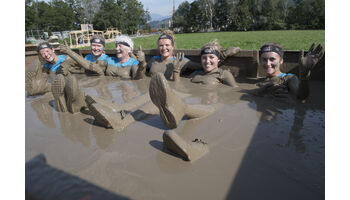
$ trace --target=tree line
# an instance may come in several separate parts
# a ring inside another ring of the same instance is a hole
[[[186,1],[180,4],[173,17],[173,28],[178,31],[185,32],[193,32],[210,30],[233,31],[268,30],[310,29],[325,29],[325,0],[196,0],[191,3]]]
[[[172,28],[177,31],[184,32],[193,32],[213,30],[228,31],[272,30],[307,29],[325,29],[325,0],[196,0],[191,3],[186,1],[180,4],[174,14]],[[49,1],[25,0],[25,30],[42,30],[48,32],[57,31],[76,30],[80,30],[80,24],[87,23],[93,24],[95,30],[105,30],[108,28],[118,28],[122,33],[132,34],[141,29],[146,29],[144,32],[150,31],[150,25],[146,23],[150,20],[149,11],[144,9],[142,4],[137,0],[53,0]]]
[[[52,0],[47,2],[43,1],[29,0],[25,0],[25,30],[42,30],[48,32],[74,30],[80,30],[80,24],[90,23],[94,25],[94,30],[105,30],[108,28],[116,28],[123,33],[133,34],[141,27],[145,26],[150,19],[149,11],[143,9],[143,5],[137,0]]]

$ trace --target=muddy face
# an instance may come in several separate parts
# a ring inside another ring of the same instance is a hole
[[[119,60],[122,60],[127,58],[127,60],[129,56],[128,55],[129,50],[130,52],[130,47],[128,47],[122,44],[118,44],[117,42],[116,47],[116,55]]]
[[[104,46],[102,44],[96,43],[91,43],[91,50],[94,57],[96,58],[100,57],[103,53],[104,49]]]
[[[218,64],[220,60],[218,58],[215,54],[205,54],[201,56],[201,62],[203,70],[207,72],[211,72],[213,70],[218,68]]]
[[[43,48],[45,49],[41,49],[39,53],[40,53],[41,57],[47,62],[54,63],[58,59],[56,54],[53,52],[55,52],[54,48],[50,49],[51,48]]]
[[[172,57],[174,49],[174,45],[173,45],[171,40],[169,39],[160,39],[158,42],[158,47],[160,54],[162,58],[162,60],[169,59]]]
[[[280,74],[281,73],[280,68],[280,67],[283,62],[283,58],[280,57],[280,55],[274,52],[266,52],[261,55],[260,64],[261,66],[265,71],[269,77],[276,76]]]

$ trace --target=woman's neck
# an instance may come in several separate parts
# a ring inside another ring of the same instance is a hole
[[[95,61],[103,55],[101,54],[97,56],[93,55],[93,60],[95,60]]]
[[[161,56],[161,60],[163,61],[168,60],[170,60],[172,56],[169,56],[165,57]]]
[[[128,61],[130,57],[128,55],[124,57],[119,60],[120,63],[124,63]]]
[[[49,62],[53,65],[55,65],[56,64],[58,60],[58,56],[56,54],[52,62]]]

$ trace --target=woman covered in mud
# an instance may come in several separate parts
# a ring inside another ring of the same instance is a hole
[[[163,74],[158,72],[152,77],[149,90],[151,99],[154,104],[159,108],[162,120],[168,128],[176,128],[180,121],[185,114],[186,117],[187,107],[186,109],[187,104],[174,94]],[[214,41],[206,44],[202,47],[201,52],[201,64],[202,70],[198,70],[192,73],[191,78],[191,82],[199,84],[203,84],[206,86],[219,86],[219,84],[223,84],[232,87],[238,87],[234,78],[231,72],[224,70],[220,69],[218,65],[220,61],[220,55],[221,47],[218,42]],[[183,58],[183,53],[180,59],[177,59],[177,62],[174,63],[175,68],[174,73],[174,80],[178,82],[180,78],[178,73],[181,69],[181,64],[179,64]],[[181,108],[185,108],[183,112],[178,112]],[[171,106],[175,105],[173,108],[167,107],[171,105]],[[201,116],[199,116],[191,117],[192,118],[197,118]]]
[[[257,90],[253,90],[255,94],[262,96],[266,94],[270,94],[276,97],[288,97],[289,92],[299,100],[305,100],[309,94],[309,90],[308,81],[311,75],[311,71],[316,64],[321,58],[323,55],[323,47],[319,44],[315,49],[315,44],[312,44],[309,50],[305,56],[303,52],[301,54],[301,58],[299,62],[299,77],[293,74],[287,73],[282,73],[280,68],[283,63],[283,58],[284,52],[282,46],[276,43],[266,43],[261,47],[260,52],[260,63],[261,67],[266,71],[267,77],[265,81],[256,85],[260,86]]]
[[[87,96],[87,103],[96,121],[101,125],[108,128],[110,127],[117,129],[119,125],[127,125],[134,121],[135,121],[134,115],[127,115],[123,114],[123,117],[120,117],[120,108],[124,107],[128,107],[132,104],[135,108],[144,104],[141,108],[147,110],[143,110],[143,113],[156,114],[160,113],[162,120],[168,128],[176,128],[183,116],[185,116],[190,119],[199,118],[206,116],[216,110],[212,105],[189,105],[182,100],[169,86],[163,72],[154,72],[150,85],[149,91],[149,95],[144,95],[128,103],[119,106],[108,103],[96,97],[91,96]],[[194,72],[192,82],[216,86],[220,83],[233,87],[238,87],[233,76],[229,71],[219,69],[218,66],[221,47],[217,42],[211,42],[203,46],[201,53],[202,67],[203,70]],[[183,54],[176,59],[175,64],[174,76],[175,80],[179,80],[179,73],[181,70],[182,62],[184,58]],[[106,110],[108,109],[117,111],[114,113]],[[149,96],[154,104],[149,102]],[[154,105],[158,106],[159,112],[155,106]],[[122,122],[130,121],[127,123],[120,123]],[[114,115],[116,117],[110,117]],[[138,103],[133,103],[134,101]]]
[[[56,104],[57,110],[63,112],[67,111],[74,113],[80,110],[85,104],[82,93],[74,91],[78,91],[78,87],[76,78],[70,74],[73,73],[83,73],[80,65],[68,56],[64,55],[56,55],[55,50],[48,42],[43,42],[38,45],[37,49],[39,56],[40,63],[35,63],[29,67],[26,73],[26,89],[29,95],[41,94],[47,92],[51,91],[54,97]],[[52,77],[53,81],[49,81],[49,77]]]
[[[158,72],[163,73],[168,80],[173,79],[174,61],[175,42],[175,38],[171,30],[164,30],[158,39],[157,44],[160,55],[158,56],[153,56],[146,64],[145,56],[141,48],[137,51],[136,56],[138,60],[143,68],[143,75],[147,71],[150,76]],[[184,57],[182,57],[181,67],[183,73],[187,69],[196,70],[201,68],[200,64],[192,61]]]
[[[141,46],[136,55],[137,59],[142,67],[143,73],[139,74],[141,75],[145,74],[148,70],[148,75],[152,76],[154,74],[158,72],[163,73],[167,80],[171,80],[172,79],[176,81],[179,80],[179,76],[187,72],[188,71],[203,70],[202,65],[199,63],[194,62],[185,57],[184,58],[184,53],[177,53],[175,56],[175,38],[173,32],[169,30],[164,30],[160,36],[157,41],[158,48],[160,55],[158,56],[153,56],[150,61],[148,61],[146,65],[145,55],[142,51]],[[218,65],[225,59],[230,56],[237,54],[241,49],[237,47],[228,47],[225,51],[221,51],[220,45],[216,46],[218,55],[220,55],[222,59],[219,59]]]
[[[131,57],[134,45],[133,41],[129,36],[125,35],[120,35],[122,36],[117,36],[115,46],[116,44],[116,57],[112,57],[111,60],[113,62],[109,62],[106,71],[106,75],[109,76],[115,76],[125,78],[139,79],[140,77],[140,73],[142,72],[138,72],[138,69],[139,61],[132,57]]]
[[[201,64],[202,70],[197,70],[190,75],[191,82],[203,84],[207,86],[212,86],[212,85],[216,86],[221,83],[232,87],[238,87],[237,83],[236,83],[235,79],[230,71],[219,68],[219,64],[222,56],[221,46],[218,42],[214,40],[214,41],[208,43],[203,46],[201,50]],[[182,65],[181,64],[182,60],[184,59],[183,54],[179,54],[180,57],[175,59],[174,66],[174,80],[179,81],[180,73]]]
[[[80,69],[79,71],[80,66],[75,63],[71,58],[64,55],[57,55],[54,48],[47,42],[42,42],[37,46],[37,50],[39,59],[39,61],[32,63],[28,68],[26,72],[26,88],[28,95],[34,95],[43,94],[51,91],[51,84],[49,80],[50,78],[54,79],[55,75],[61,73],[61,68],[65,66],[73,73],[81,73]]]
[[[203,118],[214,112],[217,108],[213,105],[189,105],[176,95],[170,87],[167,81],[162,73],[157,73],[152,78],[149,91],[152,102],[156,105],[159,110],[160,115],[163,122],[168,128],[172,129],[176,128],[183,117],[185,116],[190,119]],[[192,82],[202,84],[208,87],[216,87],[222,84],[232,87],[238,87],[234,78],[231,72],[219,68],[221,47],[218,42],[213,41],[204,45],[201,50],[201,62],[202,70],[198,70],[192,73],[190,77]],[[171,131],[165,131],[163,135],[164,145],[172,152],[178,155],[188,161],[193,161],[198,159],[208,152],[207,144],[201,140],[197,139],[193,141],[186,141],[175,132],[170,130]],[[183,58],[183,53],[180,59],[176,59],[174,66],[174,81],[180,81],[179,73],[182,67],[179,64]]]
[[[84,58],[70,49],[69,47],[65,45],[61,45],[59,46],[60,50],[60,52],[68,55],[78,63],[80,64],[85,72],[90,75],[104,75],[107,65],[111,62],[109,56],[105,54],[104,48],[105,46],[105,40],[103,36],[99,35],[94,35],[91,39],[90,41],[91,45],[91,54],[86,55],[85,58]]]
[[[55,73],[58,67],[51,67],[53,69],[51,70],[50,70],[50,66],[45,63],[47,63],[51,62],[51,66],[54,65],[60,60],[60,61],[64,60],[63,58],[59,59],[59,57],[53,52],[55,51],[53,47],[48,43],[46,42],[42,42],[44,43],[40,43],[37,47],[37,49],[39,60],[39,61],[35,63],[32,63],[28,68],[26,72],[26,90],[28,95],[34,95],[43,94],[51,91],[51,84],[48,80],[50,72],[51,71],[51,74]]]
[[[310,77],[311,70],[322,56],[322,46],[318,45],[314,50],[314,43],[307,54],[301,57],[299,69],[299,78],[292,74],[285,74],[280,71],[280,67],[283,62],[283,50],[281,46],[275,43],[267,43],[261,47],[260,54],[260,58],[261,65],[265,70],[268,76],[267,80],[261,84],[258,93],[263,94],[269,92],[276,96],[288,94],[288,90],[299,99],[305,99],[308,95],[309,91],[308,86],[308,81]],[[157,75],[153,76],[150,85],[150,96],[153,103],[157,106],[160,111],[161,118],[168,128],[175,128],[186,112],[186,104],[173,94],[166,80],[162,74],[158,73]],[[201,55],[201,60],[203,71],[198,73],[195,72],[191,81],[195,83],[200,83],[208,85],[215,84],[220,82],[236,88],[236,84],[231,74],[225,73],[218,69],[217,65],[219,57],[218,50],[218,45],[214,43],[209,43],[202,48]],[[167,130],[163,135],[164,145],[172,152],[189,161],[197,160],[208,152],[208,148],[206,143],[197,139],[193,141],[187,141],[171,130]],[[177,80],[176,75],[174,80]]]
[[[118,36],[116,39],[116,57],[108,57],[104,51],[105,41],[103,37],[99,35],[94,35],[91,40],[91,50],[92,54],[88,54],[85,59],[78,54],[73,51],[68,47],[64,45],[60,45],[61,52],[67,54],[71,57],[83,67],[88,74],[100,75],[115,76],[125,78],[130,78],[137,79],[138,67],[139,62],[135,58],[131,57],[134,44],[131,38],[125,35]]]

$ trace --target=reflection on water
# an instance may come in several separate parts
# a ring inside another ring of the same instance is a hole
[[[95,142],[100,149],[104,150],[108,150],[108,148],[112,146],[115,142],[117,138],[120,133],[112,129],[108,129],[107,131],[104,127],[94,126],[95,125],[91,126],[91,130],[95,139]]]
[[[40,121],[46,126],[50,128],[55,128],[55,124],[53,118],[53,110],[52,106],[49,105],[48,99],[44,98],[37,98],[32,101],[31,106]]]
[[[259,97],[247,95],[242,95],[242,100],[249,102],[250,108],[257,111],[260,116],[260,120],[250,141],[236,175],[232,181],[230,189],[226,197],[228,199],[253,199],[258,196],[267,199],[324,199],[324,171],[325,167],[324,146],[324,91],[314,88],[322,88],[322,83],[318,82],[312,82],[310,91],[313,91],[306,103],[301,103],[291,99],[281,99],[270,97]],[[254,194],[244,192],[248,187],[257,188]],[[277,187],[280,193],[274,193]],[[283,181],[283,177],[289,178]]]
[[[251,95],[244,95],[240,98],[250,102],[250,107],[255,110],[261,113],[261,119],[260,123],[275,123],[275,126],[278,126],[283,129],[289,129],[289,136],[288,141],[286,146],[291,147],[291,144],[293,144],[297,153],[306,153],[306,146],[304,142],[303,134],[300,133],[304,126],[304,121],[307,113],[310,108],[311,103],[304,103],[298,102],[292,99],[284,99],[272,97],[258,97]],[[275,121],[279,115],[293,122],[289,124],[291,125]],[[324,112],[315,112],[318,117],[324,118]],[[315,105],[313,105],[313,109],[315,109]]]
[[[305,153],[306,149],[306,146],[304,142],[303,141],[303,135],[299,133],[303,127],[303,123],[305,118],[306,113],[306,109],[304,105],[302,104],[297,104],[295,107],[294,116],[294,120],[293,125],[290,131],[289,135],[288,144],[288,148],[292,142],[296,149],[296,152],[301,153]]]
[[[86,147],[90,147],[91,143],[91,141],[89,135],[89,127],[87,126],[82,126],[82,121],[81,117],[77,117],[77,116],[73,114],[67,113],[58,112],[57,114],[59,120],[60,128],[62,135],[63,135],[69,139],[74,142],[78,142],[85,146]]]
[[[68,113],[59,113],[48,103],[53,100],[52,96],[37,96],[33,98],[26,98],[26,123],[30,124],[26,130],[26,136],[30,137],[26,142],[26,156],[44,152],[50,163],[69,172],[92,181],[97,181],[100,186],[117,191],[134,199],[143,199],[137,194],[147,193],[146,188],[157,191],[160,196],[153,199],[161,199],[170,193],[175,195],[173,199],[181,199],[181,194],[186,193],[190,185],[199,185],[208,189],[194,192],[192,197],[198,197],[214,199],[223,199],[226,192],[230,191],[226,198],[236,197],[254,187],[256,194],[265,193],[268,198],[277,194],[272,191],[281,190],[286,196],[297,197],[306,194],[304,190],[316,191],[318,198],[324,185],[323,177],[324,163],[324,101],[324,97],[310,96],[310,101],[304,104],[288,99],[283,100],[257,97],[246,94],[239,90],[254,88],[253,84],[241,84],[239,89],[223,87],[213,90],[196,85],[185,79],[177,88],[178,94],[191,104],[197,103],[209,105],[224,104],[218,111],[207,117],[199,120],[183,120],[175,132],[187,139],[201,138],[209,144],[210,152],[194,164],[186,162],[170,154],[163,149],[162,137],[165,127],[158,115],[152,115],[147,119],[134,122],[122,133],[91,124],[93,117],[83,113],[72,114]],[[114,77],[81,77],[79,79],[80,86],[85,93],[122,104],[138,96],[148,93],[149,78],[138,81],[120,80]],[[269,187],[270,177],[274,177],[271,184],[275,189]],[[176,188],[176,193],[171,193],[172,188]],[[169,83],[174,88],[174,82]]]

